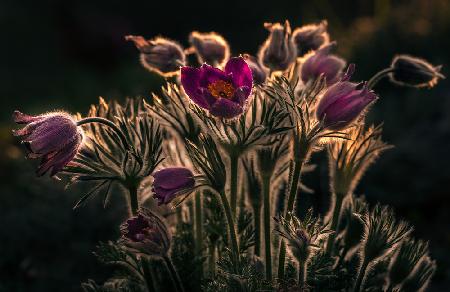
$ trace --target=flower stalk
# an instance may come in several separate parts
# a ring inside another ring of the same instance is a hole
[[[202,199],[202,195],[201,191],[198,191],[195,195],[195,231],[196,235],[195,237],[196,241],[196,245],[197,255],[202,256],[203,246],[203,220]],[[203,268],[204,267],[200,266],[200,274],[203,275]]]
[[[173,283],[177,292],[183,292],[185,291],[183,285],[179,276],[169,256],[166,255],[162,257],[166,265]]]
[[[339,225],[341,216],[341,212],[343,201],[345,196],[341,194],[335,193],[334,196],[334,203],[331,220],[331,230],[336,231],[329,235],[327,243],[327,247],[326,252],[331,255],[332,255],[334,243],[336,236],[337,229]]]
[[[272,279],[272,258],[271,243],[272,245],[271,236],[271,230],[272,232],[270,221],[271,223],[271,204],[270,199],[271,183],[271,179],[270,174],[262,178],[263,182],[263,186],[264,214],[264,236],[265,244],[266,276],[266,280],[271,281]]]
[[[239,155],[231,154],[229,155],[230,161],[230,195],[231,209],[233,216],[233,218],[236,218],[237,202],[237,191],[238,173]]]

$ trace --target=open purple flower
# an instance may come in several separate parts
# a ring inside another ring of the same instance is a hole
[[[341,78],[342,72],[346,64],[344,60],[334,55],[330,54],[331,50],[335,47],[336,43],[333,42],[328,45],[323,47],[317,51],[304,62],[301,69],[301,77],[303,82],[306,83],[311,80],[312,81],[316,80],[319,76],[324,75],[328,86],[335,83]]]
[[[167,204],[171,202],[176,197],[181,195],[185,195],[192,191],[195,184],[194,174],[189,169],[182,167],[170,167],[158,171],[153,174],[154,180],[152,190],[154,194],[154,197],[158,199],[158,205]]]
[[[201,107],[208,110],[213,116],[230,119],[235,117],[242,113],[252,88],[252,73],[248,65],[242,57],[236,57],[230,59],[227,63],[224,71],[205,64],[199,68],[185,67],[181,67],[181,82],[186,93],[192,101]]]
[[[136,216],[129,218],[125,223],[121,225],[122,241],[125,246],[143,254],[151,256],[163,256],[167,254],[170,248],[171,240],[171,235],[168,229],[162,220],[156,214],[149,210],[144,208],[140,208]]]
[[[75,120],[69,114],[61,112],[56,112],[35,116],[30,116],[15,110],[13,117],[14,121],[19,124],[26,124],[24,128],[13,131],[13,135],[20,137],[28,152],[27,158],[38,158],[43,157],[37,171],[37,175],[41,176],[51,169],[51,176],[62,170],[76,155],[82,142],[82,133]]]
[[[369,105],[377,99],[376,93],[368,89],[367,84],[363,83],[355,83],[347,81],[351,74],[347,73],[343,79],[327,89],[317,106],[316,113],[317,118],[324,123],[324,127],[329,129],[338,131],[344,129],[359,117]],[[353,70],[353,66],[349,67],[349,71]]]

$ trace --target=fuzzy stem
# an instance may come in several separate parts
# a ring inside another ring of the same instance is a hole
[[[180,278],[170,258],[166,255],[162,257],[163,258],[169,271],[170,276],[175,287],[177,292],[184,292],[184,288]]]
[[[143,272],[145,283],[146,281],[146,284],[148,292],[156,292],[157,290],[155,287],[155,281],[154,276],[149,267],[150,262],[146,259],[143,256],[141,259],[141,264]]]
[[[365,260],[363,260],[363,261],[358,272],[357,278],[355,282],[355,286],[354,287],[353,292],[359,292],[361,288],[362,281],[365,275],[366,270],[369,263]]]
[[[195,222],[196,244],[196,251],[198,256],[202,257],[203,237],[203,226],[202,205],[202,194],[199,190],[195,195]],[[204,267],[200,266],[200,275],[203,275],[203,268]]]
[[[327,244],[327,248],[326,252],[330,255],[332,255],[332,253],[336,236],[337,229],[339,225],[340,221],[340,217],[342,205],[344,197],[344,195],[340,194],[334,194],[335,199],[334,200],[333,213],[331,221],[331,230],[336,232],[331,233],[328,238]]]
[[[99,117],[89,117],[87,118],[81,119],[81,120],[77,122],[77,126],[79,126],[90,123],[99,123],[105,125],[109,127],[117,134],[126,150],[130,150],[130,147],[125,136],[117,125],[111,121],[107,119]]]
[[[299,287],[301,288],[305,288],[307,279],[307,266],[306,261],[303,261],[299,262],[299,268],[298,275]]]
[[[237,202],[237,191],[238,171],[238,164],[239,156],[234,154],[229,156],[230,160],[230,194],[231,210],[234,217],[233,218],[237,217],[236,216]]]
[[[372,89],[379,81],[395,70],[394,68],[388,67],[390,68],[386,68],[376,73],[367,83],[367,85],[368,89]]]
[[[231,210],[230,205],[226,196],[224,192],[223,191],[219,192],[218,191],[225,213],[226,218],[228,224],[230,245],[233,256],[236,263],[237,265],[239,262],[239,248],[237,240],[236,230],[235,228],[234,217]]]
[[[271,223],[271,204],[270,200],[271,182],[271,176],[263,176],[263,183],[264,217],[264,232],[265,244],[266,276],[266,281],[272,281],[272,258],[271,243],[272,245],[271,236],[271,230],[272,232],[270,221]]]
[[[290,220],[289,215],[293,210],[294,206],[295,199],[298,194],[298,187],[301,173],[305,158],[307,154],[302,152],[302,156],[294,162],[294,167],[292,177],[290,184],[290,189],[288,198],[287,207],[285,211],[285,216],[286,220]],[[279,250],[278,265],[278,279],[284,279],[285,262],[286,250],[286,244],[282,239]]]
[[[138,187],[135,185],[130,185],[129,187],[128,185],[129,197],[129,204],[130,212],[131,216],[135,216],[137,213],[138,208],[139,210],[138,191]]]
[[[255,240],[254,253],[256,256],[260,256],[261,252],[261,205],[259,204],[253,206],[254,221],[255,235]]]
[[[209,269],[210,277],[213,278],[215,274],[216,270],[216,243],[214,242],[215,243],[211,243],[209,250],[210,255],[209,258]]]

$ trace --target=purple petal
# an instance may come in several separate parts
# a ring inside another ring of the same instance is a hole
[[[230,76],[229,76],[223,71],[219,69],[206,64],[203,64],[200,69],[200,76],[199,85],[202,87],[207,88],[211,83],[215,83],[216,81],[221,80],[228,82],[230,82]]]
[[[189,67],[181,67],[181,82],[185,92],[189,96],[192,101],[201,107],[205,108],[209,108],[209,104],[206,101],[202,94],[201,88],[199,84],[200,78],[202,74],[200,69]]]
[[[249,87],[247,88],[252,88],[253,77],[252,76],[252,72],[248,65],[242,57],[236,57],[230,59],[227,63],[225,67],[225,72],[228,74],[232,74],[233,85],[237,88],[244,86]]]
[[[32,116],[24,114],[17,110],[13,112],[13,119],[15,123],[21,124],[25,124],[29,123],[42,119],[42,116]]]
[[[355,89],[358,84],[350,82],[339,82],[332,86],[328,88],[328,89],[323,96],[320,101],[317,108],[317,116],[321,117],[326,109],[337,100],[346,95],[351,93]]]
[[[175,189],[193,186],[195,182],[193,178],[193,174],[189,169],[182,167],[175,167],[171,168],[166,168],[156,172],[152,175],[154,178],[154,186],[156,187],[170,190],[171,189]]]
[[[210,112],[213,116],[229,119],[233,118],[237,116],[243,112],[243,107],[237,103],[227,99],[221,98],[219,98],[215,104],[211,107]]]
[[[235,97],[234,95],[233,101],[237,102],[242,106],[245,102],[249,96],[251,92],[251,88],[250,88],[246,86],[242,86],[242,87],[237,88],[235,92]]]

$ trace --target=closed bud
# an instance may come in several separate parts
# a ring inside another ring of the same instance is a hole
[[[444,79],[445,77],[440,71],[442,66],[434,66],[426,61],[426,60],[406,55],[399,55],[394,58],[392,62],[391,67],[392,72],[390,76],[391,81],[400,85],[405,86],[409,86],[418,88],[427,87],[432,87],[438,83],[439,79]]]
[[[195,184],[194,174],[189,169],[182,167],[170,167],[158,171],[151,175],[155,178],[154,179],[152,189],[155,198],[158,199],[158,205],[167,204],[169,203],[177,197],[181,196],[186,195],[192,192]]]
[[[140,208],[137,215],[128,219],[125,223],[121,225],[121,235],[122,233],[121,241],[125,246],[134,251],[145,255],[162,257],[167,255],[169,251],[171,243],[171,234],[164,222],[160,218],[160,217],[148,209],[144,208]]]
[[[245,54],[244,53],[243,57],[252,72],[253,80],[254,84],[257,85],[262,84],[266,81],[267,75],[266,69],[262,66],[257,58],[251,55]]]
[[[179,68],[185,65],[186,59],[183,49],[179,44],[171,40],[159,37],[151,40],[146,40],[141,36],[133,36],[131,35],[124,38],[128,41],[132,41],[140,52],[141,63],[148,70],[159,74],[166,77],[170,77],[179,74]]]
[[[258,56],[261,63],[272,71],[285,71],[293,64],[297,55],[296,47],[292,39],[290,23],[287,20],[284,25],[277,23],[274,24],[270,23],[265,24],[266,29],[270,32],[269,38],[265,42],[260,49]]]
[[[228,44],[226,40],[220,35],[214,32],[206,33],[202,33],[195,31],[189,35],[189,41],[196,53],[200,64],[206,63],[213,66],[221,66],[225,64],[228,60],[230,56],[230,49]]]
[[[318,24],[312,24],[303,26],[295,29],[293,33],[293,39],[297,49],[297,56],[301,57],[311,51],[317,51],[320,47],[329,43],[329,35],[327,31],[327,22],[325,20]]]

